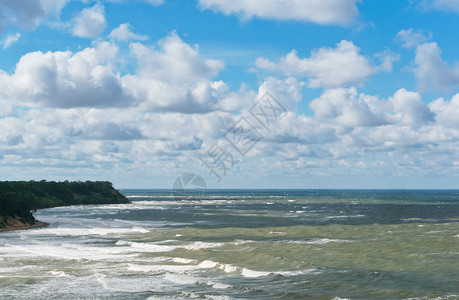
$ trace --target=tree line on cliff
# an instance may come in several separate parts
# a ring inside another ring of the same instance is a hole
[[[56,182],[55,181],[8,181],[0,182],[0,217],[5,218],[9,216],[17,218],[25,223],[32,224],[35,222],[34,213],[37,209],[41,209],[61,206],[91,204],[106,204],[129,203],[128,199],[113,187],[112,183],[107,181],[100,181]]]

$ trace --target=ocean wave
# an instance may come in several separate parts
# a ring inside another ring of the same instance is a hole
[[[135,277],[129,278],[111,277],[105,274],[96,273],[96,274],[92,276],[102,286],[104,290],[127,293],[138,293],[155,291],[156,292],[163,292],[171,289],[170,285],[161,278],[137,278]]]
[[[177,249],[196,250],[215,248],[225,245],[225,243],[215,243],[201,242],[199,241],[184,245],[166,245],[155,243],[143,243],[120,240],[116,242],[116,246],[129,246],[135,249],[143,250],[141,251],[146,252],[169,252],[173,251]]]
[[[69,275],[63,271],[57,270],[50,270],[52,271],[48,271],[48,273],[54,276],[59,277],[73,277]]]
[[[224,243],[216,243],[202,242],[198,241],[184,247],[185,249],[190,250],[196,250],[220,247],[226,244]]]
[[[212,288],[219,289],[227,289],[232,288],[232,285],[225,284],[206,280],[204,279],[188,275],[182,274],[165,274],[164,279],[168,281],[176,284],[185,285],[193,285],[197,284],[211,286]]]
[[[167,265],[139,265],[129,264],[127,269],[131,271],[152,272],[164,272],[163,279],[172,283],[183,285],[193,285],[197,284],[210,286],[216,289],[227,289],[233,287],[230,285],[212,281],[186,273],[185,272],[199,269],[208,268],[208,266],[204,265],[187,266]]]
[[[194,265],[161,265],[157,264],[153,265],[144,265],[129,263],[127,266],[127,270],[136,272],[155,273],[168,273],[166,272],[174,273],[188,271],[196,270],[200,268]]]
[[[321,238],[317,238],[309,241],[288,241],[289,243],[300,244],[315,244],[319,245],[331,243],[344,243],[353,242],[352,240],[338,239]]]
[[[172,260],[173,262],[178,263],[187,264],[194,263],[198,262],[196,260],[183,258],[175,257]]]
[[[41,245],[37,244],[31,245],[4,245],[8,248],[10,248],[13,256],[26,256],[39,257],[52,257],[56,259],[69,260],[80,260],[101,261],[105,260],[120,261],[129,261],[138,256],[135,254],[125,254],[130,249],[126,247],[120,249],[120,248],[107,247],[85,246],[77,244],[72,244],[64,243],[60,245]]]
[[[172,195],[127,195],[129,196],[125,196],[129,199],[145,198],[149,199],[158,198],[164,198],[168,199],[173,198],[175,197]]]
[[[253,270],[245,267],[241,267],[230,264],[221,263],[210,260],[205,260],[197,265],[198,268],[203,269],[212,269],[221,270],[226,273],[238,273],[244,277],[249,278],[253,278],[264,277],[268,276],[272,274],[276,274],[288,277],[289,276],[294,276],[308,274],[317,270],[315,269],[296,270],[290,271],[265,271]]]
[[[175,283],[186,283],[190,284],[195,283],[200,279],[197,278],[192,280],[183,272],[197,272],[201,270],[208,270],[213,269],[217,271],[219,270],[225,273],[235,274],[239,274],[244,277],[249,278],[265,277],[272,274],[276,274],[288,277],[289,276],[294,276],[308,274],[316,271],[316,269],[276,271],[266,271],[254,270],[246,267],[242,267],[234,265],[217,262],[210,260],[205,260],[198,263],[198,261],[175,257],[169,260],[176,263],[181,263],[181,265],[165,264],[135,264],[129,263],[127,266],[127,270],[136,272],[155,273],[166,273],[167,278],[173,278]]]
[[[241,272],[241,275],[248,278],[253,278],[264,277],[269,275],[273,273],[272,272],[256,271],[250,269],[244,268],[243,268]]]
[[[360,218],[365,217],[365,215],[359,214],[355,215],[342,215],[330,216],[326,216],[323,218],[328,219],[334,219],[351,218]]]
[[[269,234],[285,235],[288,233],[285,232],[280,232],[270,231]]]
[[[104,227],[82,228],[73,228],[60,227],[56,228],[43,228],[36,230],[25,232],[19,233],[26,236],[33,235],[47,235],[70,236],[100,235],[103,236],[122,234],[120,235],[135,233],[147,233],[150,231],[142,227],[122,228],[108,228]]]

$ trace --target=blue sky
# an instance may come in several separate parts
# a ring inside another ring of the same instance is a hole
[[[388,1],[328,0],[319,1],[255,0],[140,0],[134,1],[0,0],[0,173],[3,180],[42,180],[110,180],[119,188],[170,188],[178,175],[187,172],[201,174],[210,188],[459,188],[459,42],[456,31],[459,26],[459,0]],[[225,138],[242,116],[251,126],[241,129],[257,132],[261,138],[243,155]],[[278,103],[286,110],[282,115],[273,115],[269,127],[264,127],[249,112],[254,103]],[[225,149],[217,159],[215,149]],[[267,92],[276,102],[265,97]]]

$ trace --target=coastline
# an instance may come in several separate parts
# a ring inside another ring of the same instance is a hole
[[[7,232],[20,230],[24,230],[40,228],[49,226],[49,223],[39,221],[35,221],[35,223],[34,224],[24,223],[19,220],[16,218],[11,217],[7,217],[7,219],[5,223],[5,227],[0,228],[0,232]]]
[[[47,181],[43,180],[39,181],[0,181],[0,232],[33,229],[50,225],[36,220],[32,213],[38,209],[43,209],[74,205],[90,205],[130,203],[130,200],[113,187],[113,183],[106,181],[77,181],[71,182],[67,181],[61,182]]]

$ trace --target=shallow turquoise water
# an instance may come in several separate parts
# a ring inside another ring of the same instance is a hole
[[[0,234],[0,299],[265,299],[459,299],[459,191],[407,191],[313,190],[208,191],[198,198],[174,199],[169,191],[124,190],[134,203],[125,205],[77,206],[42,210],[37,213],[37,218],[51,224],[48,228]]]

